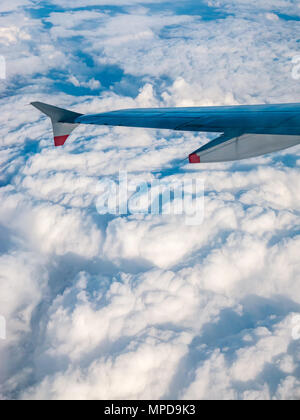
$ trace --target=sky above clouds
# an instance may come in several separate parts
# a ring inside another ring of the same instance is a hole
[[[293,57],[300,55],[299,23],[300,13],[299,2],[295,0],[234,1],[220,0],[157,1],[151,0],[108,0],[70,1],[3,0],[0,6],[0,55],[6,59],[7,78],[0,82],[0,313],[7,320],[7,340],[0,340],[0,399],[91,399],[160,399],[164,398],[221,399],[300,399],[300,343],[292,333],[299,328],[300,298],[300,209],[299,184],[300,147],[243,162],[191,166],[181,161],[191,152],[211,139],[213,135],[125,128],[81,127],[72,135],[64,148],[54,149],[50,122],[28,104],[33,101],[40,101],[86,113],[133,107],[188,106],[299,102],[300,82],[292,77]],[[205,220],[201,226],[188,226],[182,216],[129,215],[125,216],[99,215],[96,209],[100,181],[105,177],[117,179],[119,170],[126,170],[131,180],[142,181],[183,179],[187,175],[205,179]]]

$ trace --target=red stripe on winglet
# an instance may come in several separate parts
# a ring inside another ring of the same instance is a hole
[[[68,138],[69,136],[70,135],[65,135],[63,136],[58,136],[54,137],[54,142],[56,147],[63,146]]]
[[[189,157],[189,161],[191,164],[200,163],[200,156],[199,156],[196,154],[191,154]]]

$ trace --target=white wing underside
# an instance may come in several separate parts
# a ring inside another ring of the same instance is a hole
[[[191,163],[200,163],[222,162],[240,160],[259,156],[270,153],[279,151],[296,145],[300,143],[300,136],[296,136],[260,134],[252,134],[230,135],[224,134],[220,137],[207,144],[190,155],[190,159]]]

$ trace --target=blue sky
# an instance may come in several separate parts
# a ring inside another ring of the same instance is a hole
[[[33,101],[42,101],[83,113],[135,107],[232,105],[267,103],[299,102],[300,81],[292,77],[293,58],[299,56],[299,2],[291,0],[260,0],[256,2],[219,0],[187,1],[108,0],[68,1],[3,0],[0,6],[0,55],[6,59],[7,79],[0,81],[0,315],[7,320],[7,339],[0,341],[0,399],[116,398],[273,399],[300,399],[299,341],[294,335],[300,310],[299,219],[299,147],[276,154],[236,163],[191,166],[181,161],[191,152],[207,142],[214,135],[125,128],[83,127],[74,132],[64,148],[54,149],[50,122],[28,104]],[[131,180],[150,182],[158,178],[170,181],[192,174],[205,180],[205,220],[202,226],[190,227],[181,216],[100,216],[96,209],[99,181],[106,177],[116,179],[120,169],[128,171]]]

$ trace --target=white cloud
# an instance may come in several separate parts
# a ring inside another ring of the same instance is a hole
[[[268,0],[266,1],[262,0],[258,0],[255,4],[255,10],[262,10],[275,11],[273,10],[279,11],[283,13],[299,13],[299,9],[297,0]],[[230,11],[239,12],[246,12],[252,14],[253,12],[253,5],[246,0],[237,0],[233,3],[228,0],[206,0],[209,6],[214,7],[220,8],[224,7]]]
[[[25,394],[24,398],[49,399],[93,399],[108,399],[112,396],[116,399],[140,399],[147,398],[156,399],[160,397],[171,381],[174,370],[186,350],[186,341],[184,337],[173,334],[162,334],[152,330],[149,338],[140,344],[138,337],[136,342],[132,341],[123,353],[115,358],[101,359],[94,362],[87,370],[69,370],[52,378],[48,378],[41,383],[38,390],[32,390]]]
[[[90,81],[86,82],[81,82],[73,75],[69,77],[68,81],[74,85],[76,87],[82,87],[89,88],[92,90],[96,90],[100,88],[101,87],[101,83],[93,78]]]
[[[277,14],[273,13],[266,13],[266,17],[267,19],[275,22],[279,20],[279,16]]]
[[[3,3],[0,36],[1,48],[8,65],[8,80],[1,81],[0,150],[0,314],[8,320],[8,339],[1,343],[1,398],[144,398],[299,399],[299,342],[292,339],[293,319],[300,312],[299,219],[299,148],[241,163],[205,165],[195,169],[183,164],[178,168],[174,165],[214,135],[98,127],[80,127],[72,136],[64,148],[54,149],[50,122],[26,104],[39,100],[85,113],[94,113],[117,108],[204,105],[298,101],[300,84],[292,79],[290,58],[295,55],[298,23],[277,17],[283,13],[297,13],[297,2],[234,2],[221,1],[209,3],[227,10],[232,15],[219,19],[206,20],[195,16],[152,11],[150,1],[92,1],[85,5],[137,5],[133,8],[72,10],[83,3],[58,0],[52,3],[69,9],[40,19],[25,11],[29,1]],[[187,226],[183,217],[114,217],[97,215],[95,204],[98,181],[107,176],[116,177],[120,168],[136,181],[152,181],[156,176],[170,180],[188,175],[205,179],[206,191],[204,224],[197,227]],[[73,86],[74,92],[83,87],[100,96],[73,96],[65,94]],[[113,77],[119,74],[107,89],[107,72]]]
[[[271,399],[270,390],[266,385],[267,378],[270,372],[276,373],[280,376],[284,376],[285,370],[283,366],[283,361],[288,357],[293,365],[292,359],[297,360],[291,356],[286,356],[291,340],[290,332],[291,318],[287,317],[281,322],[276,325],[274,332],[266,328],[259,327],[251,333],[255,339],[255,344],[252,346],[235,350],[233,355],[228,355],[226,351],[222,353],[216,349],[201,365],[197,370],[194,381],[185,392],[183,397],[189,399],[218,399],[219,395],[222,395],[223,399]],[[297,399],[299,392],[299,386],[294,376],[287,376],[280,383],[274,396],[274,399]],[[289,392],[287,392],[283,398],[283,394],[290,384]],[[295,372],[292,366],[291,370]]]
[[[24,370],[28,369],[28,354],[32,349],[31,343],[27,343],[28,349],[25,351],[13,351],[17,348],[20,349],[27,341],[32,334],[32,322],[36,309],[47,289],[48,274],[46,268],[47,259],[39,257],[36,253],[23,251],[14,251],[0,256],[0,306],[1,316],[5,316],[7,329],[6,336],[6,340],[1,340],[0,351],[0,357],[1,361],[0,368],[1,386],[0,399],[7,398],[8,393],[21,384]],[[19,378],[15,380],[12,379],[15,375]],[[1,234],[1,241],[4,239]],[[1,395],[3,391],[5,394]]]
[[[21,7],[23,8],[26,7],[34,5],[32,4],[34,3],[30,0],[13,0],[15,1],[7,0],[2,0],[1,3],[0,8],[0,12],[5,13],[12,12]]]
[[[146,4],[148,3],[153,4],[157,2],[160,2],[162,0],[86,0],[84,4],[85,7],[90,6],[129,6],[133,5]],[[67,9],[70,8],[70,3],[66,0],[52,0],[52,3],[60,6]],[[80,0],[74,0],[71,6],[71,8],[83,7],[82,6],[82,1]]]

